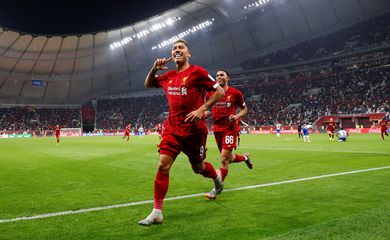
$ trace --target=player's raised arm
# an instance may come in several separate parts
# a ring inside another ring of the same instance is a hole
[[[165,66],[172,58],[173,57],[168,57],[170,58],[157,59],[154,63],[147,76],[144,83],[145,87],[149,88],[153,88],[154,86],[155,77],[158,70],[165,70],[168,68]]]

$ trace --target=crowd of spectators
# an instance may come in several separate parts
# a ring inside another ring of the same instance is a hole
[[[272,125],[278,122],[284,125],[294,124],[304,121],[312,122],[324,115],[348,114],[390,112],[390,74],[389,67],[383,67],[354,68],[341,71],[315,71],[293,74],[281,77],[271,77],[266,81],[262,80],[251,82],[240,82],[236,87],[244,93],[249,112],[245,120],[252,126],[267,125]],[[168,110],[167,102],[165,96],[155,96],[151,97],[139,97],[111,99],[98,99],[95,129],[116,130],[123,129],[129,122],[134,129],[141,127],[150,129],[163,122]],[[65,127],[80,127],[81,119],[81,108],[46,108],[19,106],[0,107],[0,129],[8,131],[29,131],[49,129],[58,124]],[[233,86],[237,84],[233,78],[231,82]]]
[[[260,84],[254,87],[244,87],[245,96],[249,96],[247,104],[250,109],[247,119],[250,125],[272,125],[278,122],[286,125],[293,124],[304,121],[309,122],[313,122],[320,117],[324,115],[351,114],[367,113],[390,112],[390,70],[383,68],[370,68],[323,74],[315,77],[290,79],[282,82],[274,82],[274,84]]]
[[[27,106],[20,106],[16,105],[14,106],[8,105],[0,106],[0,131],[6,132],[11,131],[23,132],[24,131],[28,132],[35,131],[41,131],[54,129],[54,126],[59,125],[66,128],[81,128],[81,107],[67,107],[63,106],[53,107]]]
[[[276,51],[267,55],[245,61],[242,65],[244,70],[262,68],[272,66],[282,65],[297,62],[307,61],[308,60],[334,56],[351,52],[355,52],[364,49],[374,48],[390,42],[390,13],[388,13],[363,22],[359,23],[345,29],[340,30],[329,35],[325,35],[311,40],[305,41],[287,48]]]
[[[164,122],[165,114],[168,110],[167,100],[165,96],[154,96],[152,97],[134,97],[128,98],[106,99],[102,99],[98,100],[97,107],[96,124],[95,128],[100,129],[115,130],[124,128],[129,122],[133,128],[138,128],[142,126],[145,129],[153,128],[158,124]]]

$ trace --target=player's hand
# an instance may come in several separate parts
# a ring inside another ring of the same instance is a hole
[[[211,112],[209,111],[205,111],[203,117],[205,118],[209,118],[207,117],[211,116]]]
[[[198,109],[193,111],[186,115],[186,118],[184,122],[190,121],[191,122],[196,122],[204,116],[204,112],[206,112],[201,108]]]
[[[229,118],[230,121],[232,122],[236,121],[236,116],[234,115],[230,115]]]
[[[164,70],[169,69],[167,68],[169,67],[165,66],[168,62],[172,60],[172,57],[167,58],[157,59],[154,63],[153,68],[154,68],[158,70]]]

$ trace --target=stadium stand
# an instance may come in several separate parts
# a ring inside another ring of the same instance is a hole
[[[123,129],[126,124],[131,123],[133,127],[142,126],[146,129],[148,128],[152,128],[163,121],[162,114],[168,110],[167,103],[165,96],[153,96],[151,97],[139,97],[111,99],[102,99],[98,100],[97,108],[96,125],[96,129],[103,129],[112,130]]]
[[[81,128],[81,106],[40,106],[26,105],[22,106],[18,105],[2,105],[0,108],[0,130],[4,132],[14,132],[33,131],[37,131],[53,129],[53,126],[57,125],[67,128]]]
[[[288,48],[277,51],[267,55],[245,61],[241,66],[244,70],[268,67],[306,61],[314,59],[321,59],[326,57],[330,57],[348,53],[352,53],[362,51],[368,51],[379,47],[388,45],[390,41],[390,13],[369,20],[335,32],[329,35],[322,36],[308,41],[304,41]]]

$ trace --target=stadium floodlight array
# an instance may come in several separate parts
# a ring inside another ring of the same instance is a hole
[[[157,45],[152,47],[152,50],[156,50],[158,48],[160,49],[172,44],[175,41],[183,38],[205,28],[209,26],[213,23],[215,19],[213,17],[211,20],[207,20],[189,28],[187,30],[180,33],[171,37],[167,40],[162,41],[162,42]]]
[[[271,1],[272,0],[258,0],[254,2],[244,6],[244,9],[247,10],[253,9],[259,7],[263,6]]]
[[[138,32],[131,37],[126,37],[119,41],[113,42],[115,43],[110,44],[110,48],[113,49],[115,49],[125,45],[131,42],[135,39],[139,39],[143,38],[148,35],[152,33],[160,30],[168,26],[170,26],[182,19],[179,17],[172,17],[174,18],[169,18],[164,22],[155,24],[150,27],[150,28],[142,30],[139,32]]]

